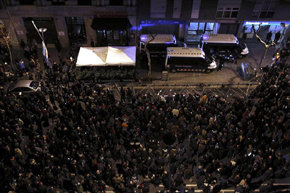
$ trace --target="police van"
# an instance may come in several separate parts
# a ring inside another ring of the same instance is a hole
[[[216,61],[213,57],[209,55],[204,53],[204,51],[200,48],[196,48],[174,47],[168,47],[167,50],[167,54],[165,62],[165,68],[172,72],[181,71],[212,71],[216,69],[217,67]]]
[[[206,53],[213,55],[217,57],[224,57],[225,59],[229,58],[233,58],[235,59],[240,58],[249,54],[249,50],[246,44],[244,43],[240,43],[236,36],[232,34],[211,34],[207,35],[203,35],[201,39],[200,46]]]
[[[177,46],[177,42],[175,36],[171,34],[144,34],[140,36],[140,46],[139,44],[140,51],[141,53],[146,54],[144,49],[146,45],[151,57],[165,57],[166,55],[166,48],[169,47],[173,47]]]

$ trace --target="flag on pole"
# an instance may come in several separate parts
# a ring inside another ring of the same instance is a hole
[[[42,36],[39,32],[39,30],[35,24],[33,20],[32,23],[38,34],[42,41],[42,51],[44,58],[45,56],[45,61],[47,65],[49,61],[48,58],[48,51],[45,44],[44,40]]]
[[[45,58],[46,63],[48,63],[48,51],[44,42],[43,40],[42,43],[42,51],[43,55]]]

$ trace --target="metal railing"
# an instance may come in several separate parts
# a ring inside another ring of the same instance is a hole
[[[247,99],[251,92],[259,85],[257,82],[253,84],[210,84],[204,85],[206,84],[184,85],[156,85],[152,84],[148,85],[131,85],[121,86],[126,92],[126,89],[130,89],[134,95],[146,95],[150,96],[155,99],[161,96],[175,96],[177,93],[186,97],[190,95],[196,95],[200,96],[204,95],[213,96],[218,96],[230,101],[233,99]],[[119,92],[121,87],[120,85],[114,84],[114,88]]]

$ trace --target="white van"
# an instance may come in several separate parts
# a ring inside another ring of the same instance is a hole
[[[222,55],[224,55],[224,53],[229,53],[232,57],[239,58],[243,56],[245,56],[249,54],[249,50],[246,44],[244,43],[240,43],[236,36],[232,34],[211,34],[207,35],[203,35],[201,39],[200,46],[205,52],[214,55],[219,56],[219,54],[223,53]]]
[[[171,34],[144,34],[140,36],[140,42],[139,49],[140,47],[140,52],[145,48],[145,44],[147,44],[147,47],[151,56],[151,57],[155,57],[166,56],[166,48],[168,47],[172,47],[177,46],[177,42],[175,36]]]
[[[168,47],[167,50],[167,54],[165,64],[165,68],[169,69],[171,72],[182,71],[193,71],[197,70],[208,71],[212,71],[216,69],[217,65],[215,60],[212,56],[205,54],[201,48],[196,48],[174,47]]]

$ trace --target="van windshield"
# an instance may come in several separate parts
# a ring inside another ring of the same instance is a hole
[[[35,88],[33,89],[37,89],[39,85],[39,82],[35,81],[33,81],[30,83],[30,87]]]
[[[246,44],[242,42],[240,42],[239,45],[242,49],[245,49],[246,48]]]

